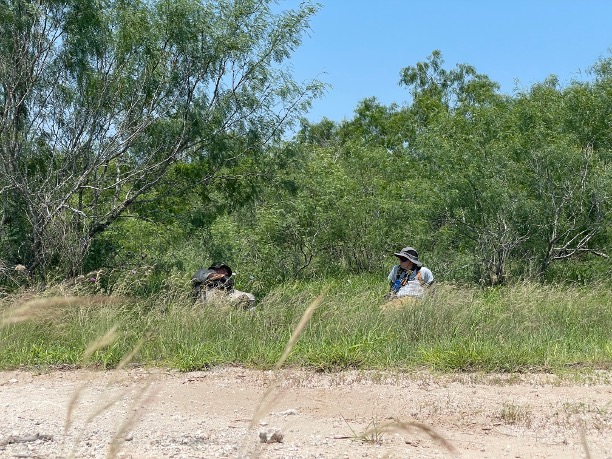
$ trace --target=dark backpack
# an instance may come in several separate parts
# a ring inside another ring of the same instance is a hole
[[[205,283],[210,275],[215,274],[215,271],[210,269],[199,269],[192,277],[191,282],[194,287],[201,284]]]
[[[191,282],[194,295],[197,297],[203,289],[208,290],[216,289],[228,291],[233,291],[234,281],[231,275],[225,275],[219,278],[214,278],[217,273],[217,271],[212,267],[207,269],[202,268],[195,273],[192,277]]]

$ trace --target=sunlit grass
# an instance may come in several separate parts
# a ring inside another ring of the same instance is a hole
[[[83,353],[89,345],[113,329],[113,344],[90,351],[85,364],[109,368],[116,367],[130,351],[133,364],[193,370],[219,365],[239,365],[257,368],[272,368],[282,355],[307,306],[325,289],[326,298],[303,327],[300,339],[285,358],[285,365],[309,367],[323,372],[349,368],[372,369],[401,369],[427,368],[443,371],[561,371],[566,368],[610,368],[612,361],[612,293],[607,286],[578,287],[525,284],[493,289],[439,285],[428,298],[397,309],[382,311],[384,283],[366,276],[306,283],[283,284],[260,301],[255,311],[238,310],[230,306],[214,307],[192,304],[188,290],[172,284],[163,292],[145,299],[122,296],[72,296],[28,299],[21,301],[19,296],[5,298],[0,306],[0,368],[64,365],[83,365]]]
[[[499,372],[558,371],[609,368],[612,361],[612,319],[609,306],[612,293],[604,286],[585,288],[524,284],[488,290],[441,285],[425,300],[406,303],[400,308],[384,309],[380,282],[370,277],[283,285],[259,302],[257,309],[249,312],[226,304],[212,305],[192,304],[188,290],[169,285],[169,289],[146,299],[115,295],[105,296],[80,295],[70,292],[32,297],[31,293],[4,298],[0,306],[0,369],[66,366],[90,366],[121,369],[131,364],[174,368],[187,371],[219,365],[233,365],[278,370],[283,366],[298,366],[321,371],[336,371],[350,368],[392,370],[429,369],[447,371]],[[381,445],[387,433],[425,433],[454,456],[456,448],[431,427],[414,421],[373,419],[363,432],[351,429],[353,439]],[[155,396],[148,382],[134,399],[133,406],[109,441],[108,458],[117,458],[128,433]],[[264,414],[269,412],[284,389],[282,375],[273,378],[252,417],[243,450],[254,451],[254,429]],[[531,425],[530,406],[504,403],[497,417],[505,424]],[[76,389],[68,404],[64,435],[75,429],[75,415],[80,410],[86,383]],[[101,402],[84,418],[87,425],[131,394],[125,392]],[[67,457],[74,457],[84,430],[77,433]],[[566,418],[583,407],[568,407]],[[588,444],[583,437],[584,450],[588,458]]]

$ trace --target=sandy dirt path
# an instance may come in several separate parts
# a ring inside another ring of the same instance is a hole
[[[116,371],[68,370],[38,374],[27,371],[0,372],[0,457],[5,458],[299,458],[564,458],[612,459],[612,372],[602,372],[577,382],[548,375],[434,375],[427,373],[406,374],[352,371],[326,374],[298,370],[262,371],[233,368],[217,368],[209,371],[184,373],[154,369],[135,369]],[[446,447],[434,436],[438,435],[449,443]]]

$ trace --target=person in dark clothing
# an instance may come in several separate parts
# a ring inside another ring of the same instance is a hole
[[[203,302],[207,302],[216,299],[221,299],[225,298],[231,301],[242,305],[247,309],[252,309],[255,305],[256,300],[253,294],[236,290],[234,286],[233,271],[229,266],[223,263],[212,264],[209,268],[198,270],[192,277],[192,294],[195,301],[199,300]]]
[[[221,290],[226,292],[230,292],[233,290],[234,282],[232,276],[233,272],[229,266],[222,263],[215,264],[206,269],[203,268],[199,270],[193,275],[191,280],[193,296],[195,300],[200,299],[204,301],[206,300],[206,292],[213,290]]]

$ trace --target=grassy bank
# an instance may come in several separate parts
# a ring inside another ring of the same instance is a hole
[[[379,279],[357,277],[349,279],[283,285],[261,301],[255,311],[193,305],[186,290],[176,286],[148,299],[136,299],[123,296],[78,296],[69,291],[30,298],[23,295],[4,298],[1,303],[0,369],[60,365],[93,365],[111,368],[128,363],[191,370],[218,365],[241,365],[259,368],[272,368],[279,359],[304,312],[317,296],[326,291],[323,300],[303,330],[286,361],[285,365],[309,367],[325,371],[349,368],[400,369],[428,368],[445,371],[561,371],[567,368],[612,368],[612,292],[608,286],[577,287],[524,284],[488,290],[441,285],[427,299],[396,310],[380,311],[384,289]]]

